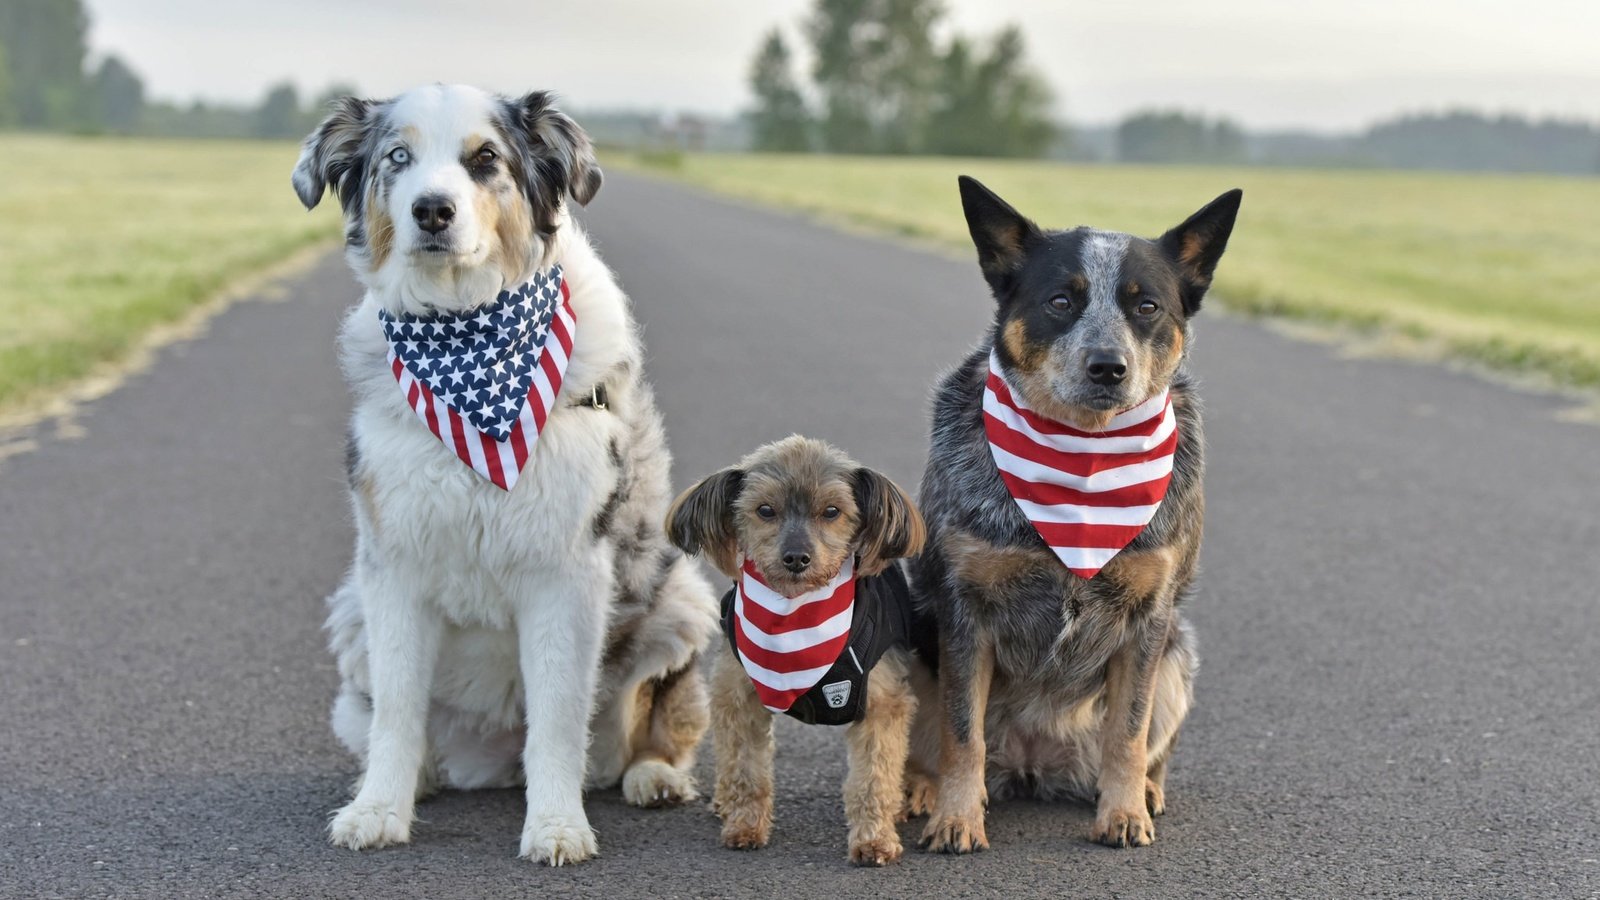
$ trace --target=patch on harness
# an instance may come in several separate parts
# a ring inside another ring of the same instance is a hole
[[[846,680],[827,684],[822,686],[823,693],[830,708],[842,710],[849,701],[852,686],[850,681]]]

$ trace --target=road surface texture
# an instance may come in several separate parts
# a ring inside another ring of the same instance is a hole
[[[604,855],[583,866],[551,870],[514,859],[524,806],[519,791],[445,795],[424,805],[411,846],[359,853],[329,847],[322,829],[357,773],[325,724],[337,677],[320,632],[324,596],[342,576],[351,538],[340,460],[348,401],[334,362],[334,324],[357,292],[340,259],[331,256],[276,302],[243,302],[84,413],[75,438],[40,429],[38,450],[4,461],[0,491],[0,896],[830,897],[1359,896],[1593,897],[1600,893],[1600,481],[1600,431],[1556,418],[1564,404],[1422,364],[1343,357],[1330,348],[1293,342],[1254,324],[1202,313],[1192,365],[1204,379],[1210,466],[1204,576],[1190,605],[1204,660],[1154,847],[1119,851],[1089,844],[1090,808],[1017,801],[990,810],[991,851],[960,859],[917,852],[885,872],[846,866],[842,734],[781,720],[776,832],[765,851],[725,852],[706,806],[636,812],[612,790],[587,799]],[[675,452],[679,487],[767,441],[797,431],[831,440],[910,485],[921,472],[930,384],[976,339],[990,308],[976,266],[737,205],[636,176],[616,176],[584,217],[636,304]]]

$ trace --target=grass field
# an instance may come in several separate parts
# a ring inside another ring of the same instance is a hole
[[[970,248],[955,186],[956,174],[972,174],[1046,226],[1067,227],[1082,223],[1154,236],[1231,186],[1245,189],[1243,210],[1216,284],[1216,296],[1234,309],[1376,328],[1505,369],[1539,372],[1566,386],[1600,387],[1600,179],[1358,171],[1083,165],[985,160],[710,154],[612,158],[610,162],[643,168],[716,191],[896,234],[933,240],[965,253]]]
[[[15,411],[130,354],[154,327],[176,321],[240,276],[267,267],[306,246],[338,235],[338,216],[322,210],[309,216],[294,197],[288,177],[298,149],[289,143],[132,140],[0,135],[0,222],[5,223],[0,252],[0,378],[0,411]]]

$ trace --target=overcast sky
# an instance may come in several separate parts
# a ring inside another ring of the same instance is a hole
[[[1030,56],[1058,93],[1058,112],[1074,122],[1102,123],[1147,106],[1175,106],[1230,116],[1252,128],[1352,129],[1402,111],[1464,107],[1600,120],[1600,3],[1595,0],[1151,0],[1117,3],[1060,0],[948,0],[948,27],[985,34],[1012,20],[1025,28]],[[430,81],[461,81],[505,91],[553,87],[578,108],[662,108],[728,114],[747,106],[746,77],[750,56],[764,31],[779,24],[793,40],[810,0],[589,0],[581,2],[394,0],[90,0],[92,51],[118,53],[142,74],[153,97],[256,101],[269,83],[289,79],[308,94],[341,80],[372,94],[389,94]]]

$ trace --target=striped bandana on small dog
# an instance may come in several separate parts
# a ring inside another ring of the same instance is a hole
[[[992,352],[983,403],[985,428],[991,452],[999,472],[1017,506],[1067,568],[1083,578],[1092,578],[1135,538],[1153,518],[1168,490],[1178,438],[1177,422],[1167,391],[1113,417],[1104,429],[1089,433],[1043,417],[1027,407],[1006,382]]]
[[[734,638],[740,660],[753,684],[760,701],[772,712],[783,713],[822,679],[849,644],[856,591],[853,560],[847,560],[837,575],[825,586],[790,599],[768,586],[751,561],[745,560],[736,589],[733,610]]]
[[[379,309],[379,316],[389,347],[388,362],[406,400],[431,432],[477,473],[508,492],[516,484],[560,391],[574,341],[577,321],[560,265],[554,265],[513,290],[502,291],[491,304],[461,314],[394,315]]]

